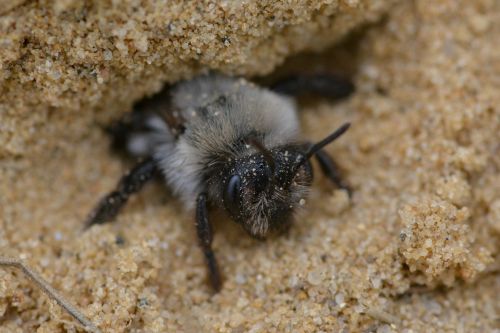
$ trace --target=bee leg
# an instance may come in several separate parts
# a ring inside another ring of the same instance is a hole
[[[140,162],[126,174],[121,178],[115,190],[111,192],[100,200],[96,207],[89,216],[85,224],[85,229],[86,229],[95,224],[102,224],[111,220],[115,217],[127,201],[130,195],[139,191],[147,182],[153,178],[157,170],[156,161],[151,157]]]
[[[316,75],[291,76],[281,80],[272,85],[271,89],[276,92],[287,95],[299,96],[305,94],[313,94],[336,100],[347,97],[353,92],[355,88],[352,82],[345,78],[331,74],[314,74]]]
[[[323,173],[334,183],[341,189],[346,190],[350,198],[352,195],[352,191],[348,184],[343,180],[339,172],[337,165],[327,152],[321,149],[316,152],[315,156],[318,162]]]
[[[208,269],[208,274],[212,287],[216,292],[220,291],[222,284],[221,276],[213,250],[211,245],[213,237],[212,229],[208,218],[208,214],[206,194],[202,193],[198,195],[196,207],[196,219],[195,223],[199,245],[201,248],[204,254]]]

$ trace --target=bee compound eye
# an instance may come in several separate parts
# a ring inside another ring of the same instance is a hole
[[[234,216],[238,215],[240,202],[241,178],[239,175],[232,175],[229,180],[223,194],[224,203],[227,210]]]

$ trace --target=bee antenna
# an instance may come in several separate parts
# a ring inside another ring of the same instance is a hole
[[[261,141],[254,137],[250,137],[245,141],[249,144],[255,147],[258,151],[262,153],[265,160],[269,166],[271,170],[272,179],[271,179],[273,182],[274,178],[275,166],[275,162],[273,157],[270,151],[263,145]]]
[[[325,146],[334,141],[348,130],[351,124],[349,123],[345,123],[333,132],[325,138],[319,142],[310,146],[304,154],[297,162],[294,168],[295,172],[297,170],[308,160],[316,153]]]
[[[306,160],[309,159],[316,153],[321,149],[335,140],[346,132],[349,128],[351,124],[349,123],[345,123],[325,138],[309,147],[309,148],[305,154]]]

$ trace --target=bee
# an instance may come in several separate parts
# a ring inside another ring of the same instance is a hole
[[[222,283],[221,274],[211,245],[213,234],[209,218],[209,207],[220,207],[252,237],[262,239],[271,234],[288,229],[298,208],[304,204],[313,176],[310,158],[315,155],[322,170],[338,187],[349,191],[348,186],[342,181],[335,163],[322,148],[342,135],[349,127],[349,123],[344,124],[318,143],[313,144],[299,139],[298,107],[294,97],[306,93],[314,93],[333,98],[341,98],[349,95],[354,88],[350,82],[335,76],[322,75],[289,77],[268,88],[259,86],[244,79],[210,73],[175,84],[156,95],[137,104],[131,113],[109,127],[114,148],[124,148],[131,156],[143,159],[119,180],[117,188],[101,199],[86,221],[86,228],[112,220],[127,201],[129,196],[137,192],[157,174],[162,176],[168,188],[181,199],[187,209],[194,212],[197,237],[208,267],[208,276],[214,291],[220,291]]]

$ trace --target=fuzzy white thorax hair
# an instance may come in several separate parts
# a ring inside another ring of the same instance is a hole
[[[262,138],[264,146],[271,148],[296,141],[299,129],[296,105],[292,99],[261,88],[242,79],[235,79],[217,75],[208,75],[178,84],[172,91],[172,106],[184,118],[185,132],[176,139],[166,133],[162,144],[157,145],[155,153],[168,184],[176,194],[180,196],[188,208],[192,207],[198,194],[204,190],[201,177],[205,168],[216,158],[228,158],[235,157],[234,143],[253,132],[257,131]]]

